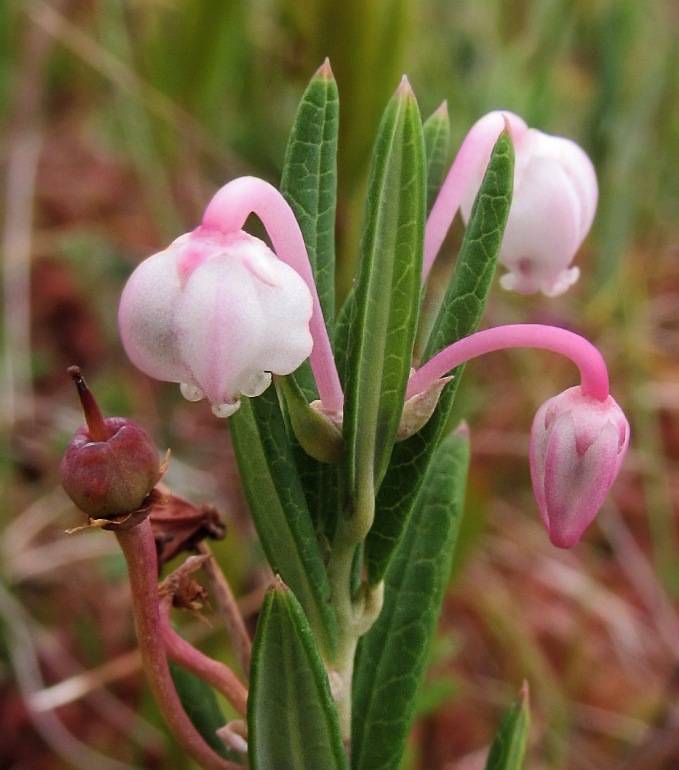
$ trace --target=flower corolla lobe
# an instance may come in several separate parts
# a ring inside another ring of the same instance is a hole
[[[551,542],[557,547],[569,548],[576,544],[601,507],[619,471],[629,443],[629,424],[622,410],[610,395],[603,401],[584,394],[579,386],[569,389],[544,403],[536,414],[531,432],[530,451],[531,476],[536,500]]]
[[[312,295],[303,279],[271,251],[265,243],[241,230],[229,234],[202,227],[175,240],[167,249],[146,259],[132,274],[122,294],[119,311],[119,326],[124,347],[131,361],[144,372],[157,379],[181,383],[182,393],[192,401],[207,397],[215,414],[225,417],[238,409],[241,395],[255,397],[270,385],[271,373],[287,374],[295,370],[310,354],[313,342],[308,328],[312,310]]]
[[[506,118],[511,131],[515,150],[515,164],[513,198],[498,260],[510,271],[499,279],[503,288],[525,294],[540,292],[553,297],[563,293],[579,279],[579,268],[569,266],[592,225],[598,198],[598,188],[594,168],[586,153],[573,141],[528,128],[522,120],[511,113],[493,112],[480,119],[470,132],[479,134],[480,148],[474,180],[468,187],[461,204],[462,215],[467,222],[490,156],[491,145],[483,138],[489,127],[497,125],[499,114]]]

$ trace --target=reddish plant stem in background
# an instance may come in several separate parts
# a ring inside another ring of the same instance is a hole
[[[235,654],[238,658],[245,676],[249,677],[252,643],[250,636],[246,628],[243,618],[228,581],[214,560],[210,546],[203,541],[197,545],[197,552],[212,557],[203,564],[203,568],[207,573],[216,605],[233,645]]]
[[[116,535],[128,565],[132,599],[132,607],[143,666],[153,694],[163,717],[182,749],[206,770],[240,770],[240,766],[225,760],[210,748],[195,728],[183,708],[170,674],[162,630],[157,579],[157,561],[155,544],[149,520],[145,520],[127,530],[117,530]]]
[[[169,618],[172,601],[170,595],[162,598],[160,618],[162,633],[166,651],[169,658],[214,687],[231,703],[241,716],[246,716],[248,690],[226,665],[205,655],[194,647],[177,633],[172,626]]]

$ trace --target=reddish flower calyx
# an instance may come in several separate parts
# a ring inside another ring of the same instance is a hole
[[[110,518],[137,510],[161,477],[158,451],[151,437],[136,423],[129,419],[117,417],[104,419],[96,402],[77,367],[70,367],[69,371],[77,387],[86,422],[75,434],[68,445],[60,466],[60,476],[63,487],[76,506],[93,518]]]

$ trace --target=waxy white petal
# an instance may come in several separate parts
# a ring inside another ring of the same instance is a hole
[[[293,269],[283,262],[260,240],[241,231],[230,235],[199,228],[177,240],[166,250],[149,258],[134,271],[123,293],[119,313],[119,322],[122,340],[129,357],[141,370],[158,379],[180,382],[183,395],[190,400],[208,399],[217,415],[228,416],[238,408],[240,395],[257,397],[270,385],[271,373],[284,374],[292,372],[309,356],[313,344],[309,328],[312,309],[312,297],[306,283]]]
[[[592,224],[598,197],[596,176],[591,162],[585,152],[571,140],[546,134],[535,129],[524,130],[522,122],[510,113],[496,112],[485,116],[470,130],[470,136],[477,131],[482,138],[487,125],[492,125],[491,117],[500,115],[510,117],[510,126],[519,126],[517,131],[512,130],[515,152],[515,166],[513,199],[498,260],[510,271],[499,279],[504,288],[527,294],[540,291],[549,296],[556,296],[567,290],[579,278],[579,269],[570,265]],[[485,143],[479,139],[479,146],[485,148],[479,154],[474,180],[464,194],[461,206],[462,216],[467,221],[489,159]]]

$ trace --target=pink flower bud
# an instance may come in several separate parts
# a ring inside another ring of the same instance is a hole
[[[515,148],[515,169],[513,199],[499,257],[500,262],[510,271],[499,279],[503,287],[526,295],[540,291],[549,296],[556,296],[565,292],[579,278],[579,268],[569,266],[590,228],[594,217],[598,196],[596,176],[591,162],[583,150],[571,140],[546,134],[535,129],[527,129],[521,119],[510,113],[493,112],[480,119],[471,130],[469,136],[479,135],[477,164],[472,183],[466,188],[461,205],[462,216],[467,221],[489,159],[492,143],[487,140],[488,127],[497,127],[501,116],[508,119]]]
[[[309,324],[312,312],[312,298],[307,285],[297,272],[283,262],[260,240],[240,230],[226,234],[203,226],[177,239],[165,250],[143,261],[132,274],[123,292],[119,310],[119,326],[124,347],[131,361],[144,372],[157,379],[181,383],[182,393],[190,400],[208,399],[216,416],[225,417],[238,410],[241,395],[253,397],[261,394],[270,384],[272,373],[289,374],[309,356],[312,346]]]
[[[531,433],[530,460],[533,488],[543,522],[553,545],[563,548],[569,548],[576,544],[599,510],[618,473],[629,443],[629,424],[622,410],[611,396],[602,401],[584,394],[580,386],[569,389],[542,405],[535,416]]]

